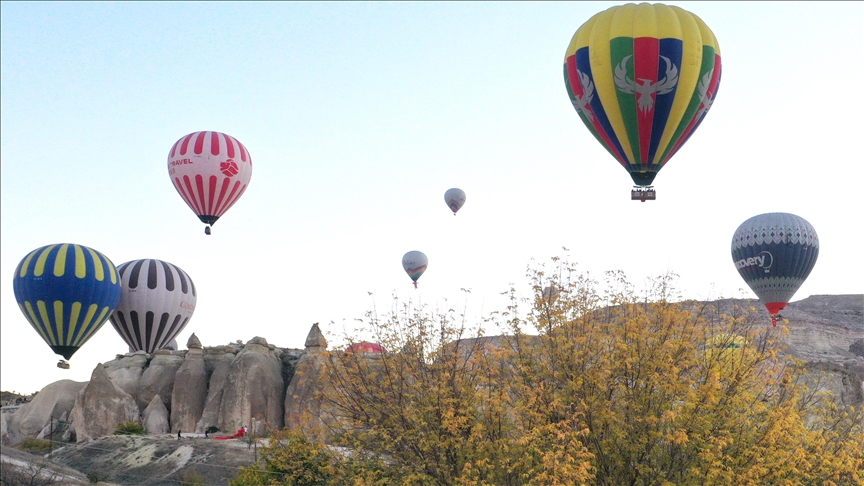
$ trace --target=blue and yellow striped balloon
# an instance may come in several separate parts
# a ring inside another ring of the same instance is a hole
[[[119,302],[121,295],[120,279],[114,264],[102,254],[86,246],[65,243],[45,246],[30,252],[19,264],[15,271],[13,289],[19,308],[33,327],[54,352],[68,359],[105,323]]]

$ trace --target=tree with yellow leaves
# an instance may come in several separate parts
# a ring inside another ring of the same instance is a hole
[[[603,285],[567,262],[554,258],[551,272],[541,265],[528,269],[534,293],[527,299],[510,290],[511,305],[484,321],[507,329],[505,336],[484,337],[481,324],[471,328],[453,309],[435,313],[405,304],[381,319],[371,311],[363,322],[387,352],[379,353],[332,351],[326,356],[326,381],[321,398],[328,406],[327,430],[317,433],[343,452],[331,454],[332,484],[491,485],[566,485],[809,484],[832,485],[861,484],[864,459],[861,412],[808,385],[803,365],[779,354],[783,328],[771,328],[751,317],[747,309],[720,309],[704,303],[682,300],[675,292],[672,276],[659,277],[640,295],[620,272],[608,273]]]
[[[605,291],[599,293],[597,284],[565,262],[556,262],[556,267],[548,276],[543,268],[532,270],[535,292],[534,305],[524,320],[513,311],[507,316],[516,339],[517,371],[513,386],[523,402],[543,405],[521,409],[521,413],[533,413],[537,424],[573,423],[572,437],[578,437],[592,457],[593,484],[861,484],[864,460],[861,412],[851,407],[840,408],[830,395],[806,388],[801,364],[779,355],[779,333],[737,310],[725,315],[705,304],[682,301],[673,291],[671,275],[655,280],[645,296],[639,298],[621,273],[608,273]],[[554,299],[540,289],[555,288]]]

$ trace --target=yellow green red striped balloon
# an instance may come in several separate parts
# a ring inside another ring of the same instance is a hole
[[[657,173],[692,135],[703,120],[716,97],[721,75],[721,61],[719,45],[713,33],[699,17],[678,7],[659,4],[641,3],[616,6],[594,15],[576,31],[566,52],[564,63],[565,84],[572,103],[583,122],[593,135],[630,174],[636,186],[651,185]]]
[[[20,309],[28,321],[55,353],[69,359],[105,323],[120,300],[121,292],[120,278],[114,264],[101,253],[82,245],[65,243],[44,246],[29,253],[16,268],[13,283],[13,290]]]

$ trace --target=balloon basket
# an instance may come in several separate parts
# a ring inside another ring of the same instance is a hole
[[[211,225],[210,227],[209,225],[205,227],[205,231],[204,231],[206,235],[211,235]]]
[[[64,360],[61,359],[57,364],[57,367],[63,369],[70,369],[70,366],[68,362]]]
[[[656,192],[653,186],[635,186],[631,191],[631,200],[638,200],[644,202],[647,200],[656,200]]]

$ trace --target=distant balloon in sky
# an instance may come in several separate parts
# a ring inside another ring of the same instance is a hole
[[[197,302],[197,294],[194,284],[188,274],[178,267],[170,263],[154,259],[141,259],[123,263],[117,267],[122,281],[122,294],[119,303],[110,318],[111,323],[119,335],[128,345],[131,351],[144,351],[150,354],[167,347],[185,327],[191,318]]]
[[[717,94],[721,75],[721,61],[719,45],[713,33],[699,17],[678,7],[659,4],[630,4],[615,6],[593,16],[576,31],[566,52],[564,63],[565,84],[570,99],[579,116],[590,132],[630,174],[636,186],[630,196],[635,200],[655,199],[656,195],[650,186],[659,171],[690,137],[705,117]]]
[[[414,287],[417,288],[417,281],[424,272],[426,271],[428,263],[428,259],[425,254],[419,251],[410,251],[403,256],[402,261],[403,268],[409,276],[414,281]]]
[[[464,204],[466,200],[466,196],[464,192],[460,189],[456,188],[451,188],[445,192],[444,199],[448,206],[453,212],[454,217],[458,211]]]
[[[250,154],[243,144],[227,134],[211,131],[193,132],[181,138],[171,148],[167,160],[169,175],[176,190],[201,221],[206,224],[205,233],[210,235],[210,228],[227,210],[233,206],[246,190],[252,176],[252,162]]]
[[[82,245],[64,243],[45,246],[32,251],[20,262],[15,271],[13,283],[15,298],[22,312],[32,326],[55,353],[68,359],[101,328],[118,303],[121,295],[120,277],[113,263],[101,253]]]
[[[769,311],[772,317],[772,322],[775,327],[777,314],[785,307],[813,269],[819,253],[819,244],[818,237],[812,225],[801,217],[786,213],[767,213],[752,217],[741,224],[733,235],[731,247],[732,259],[740,275]]]

